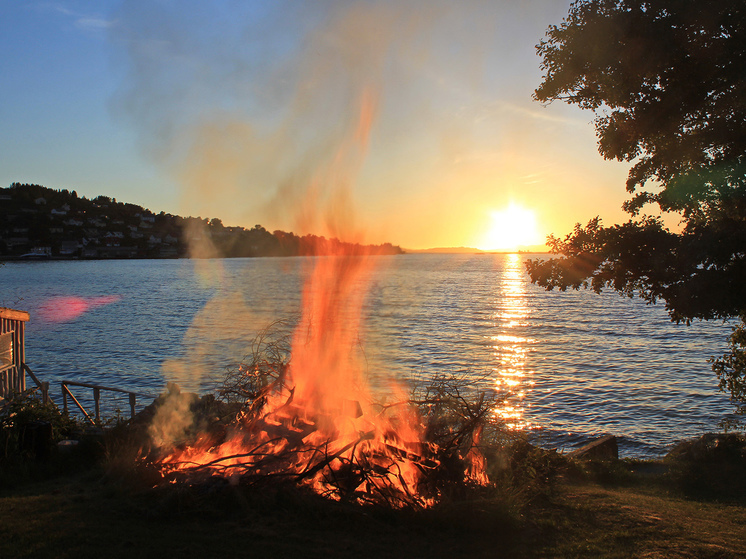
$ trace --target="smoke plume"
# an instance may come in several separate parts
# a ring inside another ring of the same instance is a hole
[[[279,2],[156,2],[129,0],[123,3],[113,37],[121,49],[119,59],[126,78],[114,105],[138,130],[143,150],[174,177],[183,188],[182,207],[200,215],[218,215],[228,224],[271,222],[273,228],[291,228],[297,232],[353,236],[353,198],[362,199],[367,206],[373,198],[368,181],[359,181],[369,147],[376,162],[398,147],[405,135],[419,139],[420,130],[446,111],[441,105],[444,91],[457,104],[462,88],[478,84],[483,67],[485,39],[495,32],[495,15],[488,2],[474,1],[456,4],[442,0]],[[445,125],[444,137],[458,137],[456,124]],[[370,175],[383,176],[381,171],[368,170]]]

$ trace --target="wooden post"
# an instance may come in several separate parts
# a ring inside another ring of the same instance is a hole
[[[68,415],[67,391],[67,388],[65,382],[61,382],[61,388],[63,399],[63,414]]]
[[[131,418],[135,418],[136,409],[135,404],[136,406],[136,394],[134,393],[129,393],[129,401],[131,412]]]
[[[40,381],[29,367],[25,362],[22,366],[22,375],[25,371],[34,382],[38,388],[44,391],[44,383]],[[46,383],[46,391],[47,389],[46,397],[46,401],[54,405],[56,405],[53,399],[49,395],[48,389],[49,387],[49,383]]]
[[[22,392],[26,390],[26,378],[22,366],[26,361],[25,354],[25,323],[23,320],[19,320],[15,335],[16,335],[18,357],[17,366],[17,373],[19,377],[19,381],[20,391]]]
[[[95,416],[96,422],[100,422],[100,388],[97,387],[93,389],[94,398]]]
[[[50,401],[49,396],[49,382],[42,382],[41,384],[42,400],[43,404],[47,405]]]
[[[8,392],[11,398],[16,394],[17,390],[17,369],[14,367],[8,370],[8,377],[9,381]]]

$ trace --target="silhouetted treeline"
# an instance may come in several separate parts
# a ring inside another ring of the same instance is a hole
[[[271,233],[259,224],[250,229],[238,226],[224,226],[219,218],[184,217],[161,212],[156,214],[145,208],[104,196],[88,199],[68,190],[55,190],[40,185],[13,183],[6,189],[0,189],[0,258],[172,258],[194,256],[249,257],[339,254],[402,254],[400,247],[389,244],[376,245],[359,245],[312,235],[301,236],[279,230]],[[203,250],[190,250],[190,246],[200,246]]]

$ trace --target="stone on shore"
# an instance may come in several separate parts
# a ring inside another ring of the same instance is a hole
[[[612,435],[605,435],[577,449],[566,454],[567,457],[576,459],[587,460],[618,460],[618,449],[617,438]]]

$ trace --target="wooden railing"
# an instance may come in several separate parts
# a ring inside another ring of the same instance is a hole
[[[26,373],[33,380],[36,385],[32,392],[40,391],[43,402],[56,405],[49,395],[49,383],[40,381],[25,362],[25,324],[30,318],[28,312],[0,307],[0,404],[10,399],[15,395],[26,391]],[[100,423],[100,409],[101,391],[105,391],[123,393],[128,395],[131,417],[135,416],[136,397],[155,398],[155,396],[122,389],[72,381],[62,381],[63,413],[68,413],[68,397],[78,407],[88,421],[94,425]],[[70,390],[71,386],[93,389],[94,411],[93,417],[84,407]]]
[[[36,376],[26,363],[22,363],[22,370],[29,375],[36,385],[36,389],[40,390],[42,398],[42,403],[50,403],[56,405],[49,394],[49,382],[41,382]]]
[[[139,393],[123,389],[73,381],[66,380],[61,383],[63,402],[63,413],[68,414],[68,397],[75,404],[89,422],[94,425],[100,423],[100,414],[101,391],[107,391],[128,394],[129,405],[132,419],[136,414],[136,400],[137,396],[154,400],[157,396]],[[89,388],[93,390],[94,407],[94,413],[93,417],[73,394],[69,387],[71,386]]]

